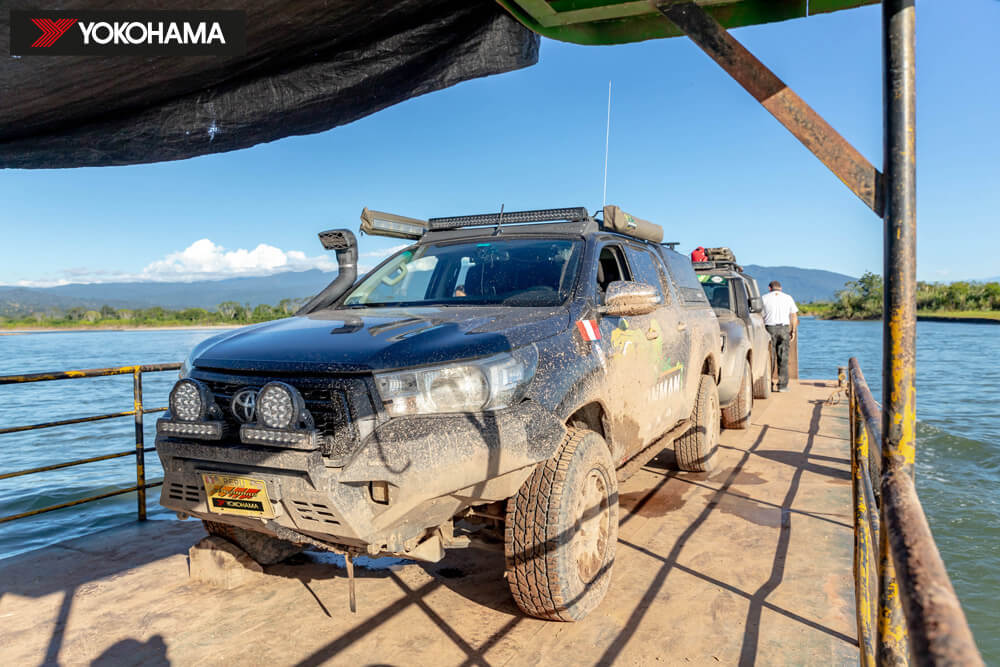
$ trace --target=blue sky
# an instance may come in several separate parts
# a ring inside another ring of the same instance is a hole
[[[675,39],[615,47],[583,47],[544,41],[538,66],[474,81],[405,102],[352,124],[320,134],[290,138],[240,151],[177,162],[127,167],[0,171],[0,283],[213,277],[326,265],[315,232],[340,225],[357,229],[362,206],[419,217],[572,205],[601,206],[608,80],[613,81],[608,201],[660,224],[685,250],[698,245],[730,245],[745,263],[821,268],[854,275],[881,268],[881,221],[691,42]],[[1000,276],[1000,227],[994,223],[1000,203],[997,121],[1000,114],[1000,42],[994,36],[1000,13],[997,0],[964,0],[959,12],[951,1],[918,1],[918,274],[922,280],[941,281]],[[878,167],[881,163],[881,83],[880,10],[878,6],[734,31],[737,36]],[[372,260],[397,242],[364,236],[361,249]]]

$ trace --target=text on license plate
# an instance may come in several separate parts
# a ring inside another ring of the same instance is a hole
[[[265,482],[260,480],[217,474],[202,474],[203,483],[205,487],[209,510],[216,513],[271,518],[275,516],[267,494]]]

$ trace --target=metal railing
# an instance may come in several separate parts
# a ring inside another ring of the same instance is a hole
[[[912,467],[891,456],[883,444],[882,411],[872,395],[856,358],[850,358],[846,379],[850,405],[850,430],[855,543],[854,564],[858,632],[861,665],[982,665],[982,660],[935,543],[915,489]]]
[[[165,407],[147,409],[143,407],[142,390],[142,374],[180,369],[180,363],[160,364],[79,370],[51,373],[0,376],[0,385],[29,383],[33,382],[124,375],[133,375],[133,410],[28,425],[0,428],[0,435],[48,428],[132,416],[135,424],[135,449],[0,474],[0,480],[65,468],[84,464],[135,455],[136,477],[135,485],[42,508],[0,517],[0,524],[93,501],[137,491],[137,512],[139,521],[146,520],[146,489],[160,486],[163,482],[145,483],[145,452],[155,451],[155,447],[144,447],[143,415],[165,411]]]

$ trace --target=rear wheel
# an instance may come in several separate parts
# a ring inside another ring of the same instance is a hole
[[[736,399],[726,408],[722,409],[722,426],[727,429],[749,429],[753,402],[753,381],[751,365],[748,359],[744,364],[744,368],[740,386]]]
[[[227,524],[207,520],[203,520],[204,527],[210,535],[221,537],[243,549],[253,560],[262,565],[269,565],[277,563],[303,551],[305,546],[283,540],[258,532]]]
[[[719,438],[720,426],[720,411],[717,386],[712,375],[701,375],[695,404],[691,418],[691,427],[675,441],[675,452],[678,465],[681,470],[695,472],[707,472],[713,468],[715,452]]]
[[[557,454],[551,459],[538,465],[531,476],[508,502],[505,526],[505,545],[507,580],[517,605],[526,614],[547,620],[574,621],[582,619],[601,602],[609,586],[618,532],[618,503],[617,482],[610,452],[601,436],[592,431],[570,428]]]
[[[764,373],[753,383],[753,397],[757,399],[768,399],[772,390],[771,382],[772,368],[772,363],[771,350],[769,349],[766,357]]]

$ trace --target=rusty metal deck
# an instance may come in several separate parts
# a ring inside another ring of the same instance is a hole
[[[750,431],[724,431],[718,468],[710,475],[677,472],[667,451],[621,486],[622,522],[613,582],[607,598],[595,613],[575,625],[538,621],[519,614],[502,579],[503,555],[479,551],[452,552],[435,565],[405,564],[378,570],[359,570],[357,615],[348,611],[345,573],[326,556],[265,568],[268,575],[231,592],[213,588],[188,578],[187,549],[205,534],[196,522],[156,521],[130,525],[0,561],[0,664],[199,664],[224,662],[231,664],[473,665],[598,664],[858,664],[852,575],[851,485],[846,404],[826,405],[835,383],[805,381],[793,384],[793,390],[757,404]]]

